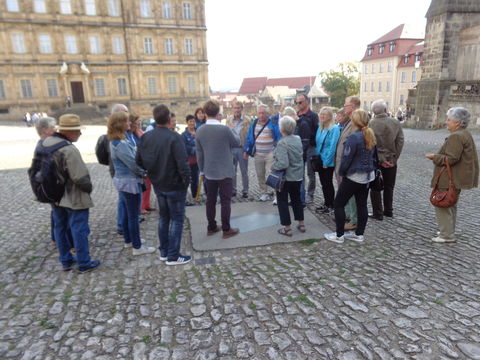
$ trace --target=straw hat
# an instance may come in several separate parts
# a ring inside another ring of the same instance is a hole
[[[74,114],[65,114],[61,116],[60,115],[59,121],[58,130],[80,130],[85,128],[81,126],[81,125],[79,116]]]

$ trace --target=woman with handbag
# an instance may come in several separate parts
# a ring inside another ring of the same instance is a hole
[[[425,157],[433,161],[434,165],[434,171],[431,183],[432,190],[431,201],[435,208],[436,217],[439,231],[436,237],[432,238],[432,242],[443,243],[455,242],[455,227],[457,211],[456,205],[461,189],[471,189],[478,186],[479,172],[478,156],[475,143],[470,132],[466,129],[469,123],[471,115],[468,110],[462,107],[453,107],[448,110],[447,114],[446,127],[451,134],[446,138],[444,143],[437,154],[426,154]]]
[[[296,121],[292,118],[288,116],[283,116],[279,122],[279,126],[282,137],[278,142],[273,154],[274,160],[272,166],[272,170],[285,170],[285,181],[283,187],[280,191],[276,191],[277,203],[282,228],[278,230],[279,234],[292,237],[291,220],[289,210],[288,197],[290,197],[294,215],[294,219],[298,222],[297,229],[304,234],[305,230],[303,206],[300,199],[300,187],[303,177],[303,152],[302,143],[300,137],[293,134],[296,127]]]
[[[361,109],[357,109],[352,114],[352,125],[353,131],[346,139],[343,150],[339,170],[339,175],[343,177],[334,201],[334,208],[336,227],[336,232],[330,233],[324,235],[327,240],[339,243],[343,243],[345,238],[359,242],[364,242],[364,232],[368,218],[368,212],[367,201],[370,182],[374,180],[375,176],[375,168],[374,159],[376,139],[372,129],[368,127],[369,118],[367,112]],[[355,196],[358,220],[356,231],[344,234],[345,220],[345,206],[352,196]]]
[[[334,200],[335,193],[333,183],[334,164],[336,148],[341,132],[340,127],[334,123],[333,113],[330,107],[323,107],[319,113],[319,117],[320,123],[316,135],[316,161],[311,161],[315,171],[318,172],[324,199],[324,204],[316,209],[316,211],[327,213],[333,212]]]

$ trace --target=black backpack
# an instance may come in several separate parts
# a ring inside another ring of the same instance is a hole
[[[95,149],[96,156],[99,163],[100,164],[109,166],[110,155],[109,152],[109,141],[107,137],[107,135],[102,135],[98,138],[97,143]]]
[[[41,140],[35,150],[34,157],[31,166],[28,170],[28,175],[33,192],[39,202],[46,203],[55,203],[60,201],[64,194],[65,190],[65,181],[58,177],[57,166],[52,154],[57,150],[63,147],[72,144],[68,141],[64,140],[52,146],[48,147],[43,146],[44,140]]]

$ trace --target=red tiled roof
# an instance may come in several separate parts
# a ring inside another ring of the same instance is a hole
[[[253,78],[244,78],[241,86],[238,92],[240,94],[254,94],[258,93],[265,88],[267,80],[267,77],[257,77]]]
[[[398,65],[398,67],[410,67],[415,66],[415,55],[419,54],[420,56],[420,63],[422,63],[423,54],[424,50],[424,46],[423,44],[417,45],[419,44],[416,44],[412,46],[403,54],[404,56],[400,58]],[[406,64],[404,61],[405,55],[409,55],[408,61]]]
[[[401,24],[389,32],[370,44],[369,45],[381,43],[401,38],[401,37],[405,24]]]
[[[306,77],[300,77],[284,78],[280,78],[268,79],[266,85],[267,86],[287,86],[292,89],[301,89],[305,87],[306,86],[313,86],[316,77],[314,76],[308,76]]]
[[[400,56],[406,54],[409,49],[423,39],[397,39],[395,42],[395,47],[393,52],[388,51],[390,46],[389,42],[385,43],[384,51],[383,54],[379,54],[379,45],[372,46],[368,45],[373,49],[372,55],[368,56],[368,47],[364,56],[361,61],[365,61],[391,57]]]

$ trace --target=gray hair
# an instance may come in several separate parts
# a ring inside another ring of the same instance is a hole
[[[471,115],[469,111],[466,108],[462,107],[451,107],[447,112],[446,116],[451,116],[455,121],[456,122],[460,122],[460,128],[467,128],[470,120]]]
[[[371,108],[372,112],[376,115],[380,115],[381,114],[386,113],[387,108],[387,104],[386,103],[383,99],[379,99],[379,100],[374,101],[371,106]]]
[[[52,117],[45,117],[38,119],[35,125],[36,130],[39,136],[42,136],[43,132],[46,130],[54,128],[56,125],[56,119]]]
[[[111,110],[111,114],[113,114],[119,112],[129,112],[129,110],[127,106],[123,104],[114,104]]]
[[[290,116],[295,116],[297,114],[296,110],[292,107],[290,106],[288,106],[284,108],[283,113],[284,117],[285,115]]]
[[[283,116],[279,121],[279,126],[281,131],[286,135],[290,135],[294,133],[296,126],[296,122],[292,117],[288,116]]]
[[[257,112],[261,109],[265,109],[268,114],[269,112],[269,106],[265,104],[259,104],[257,107]]]

